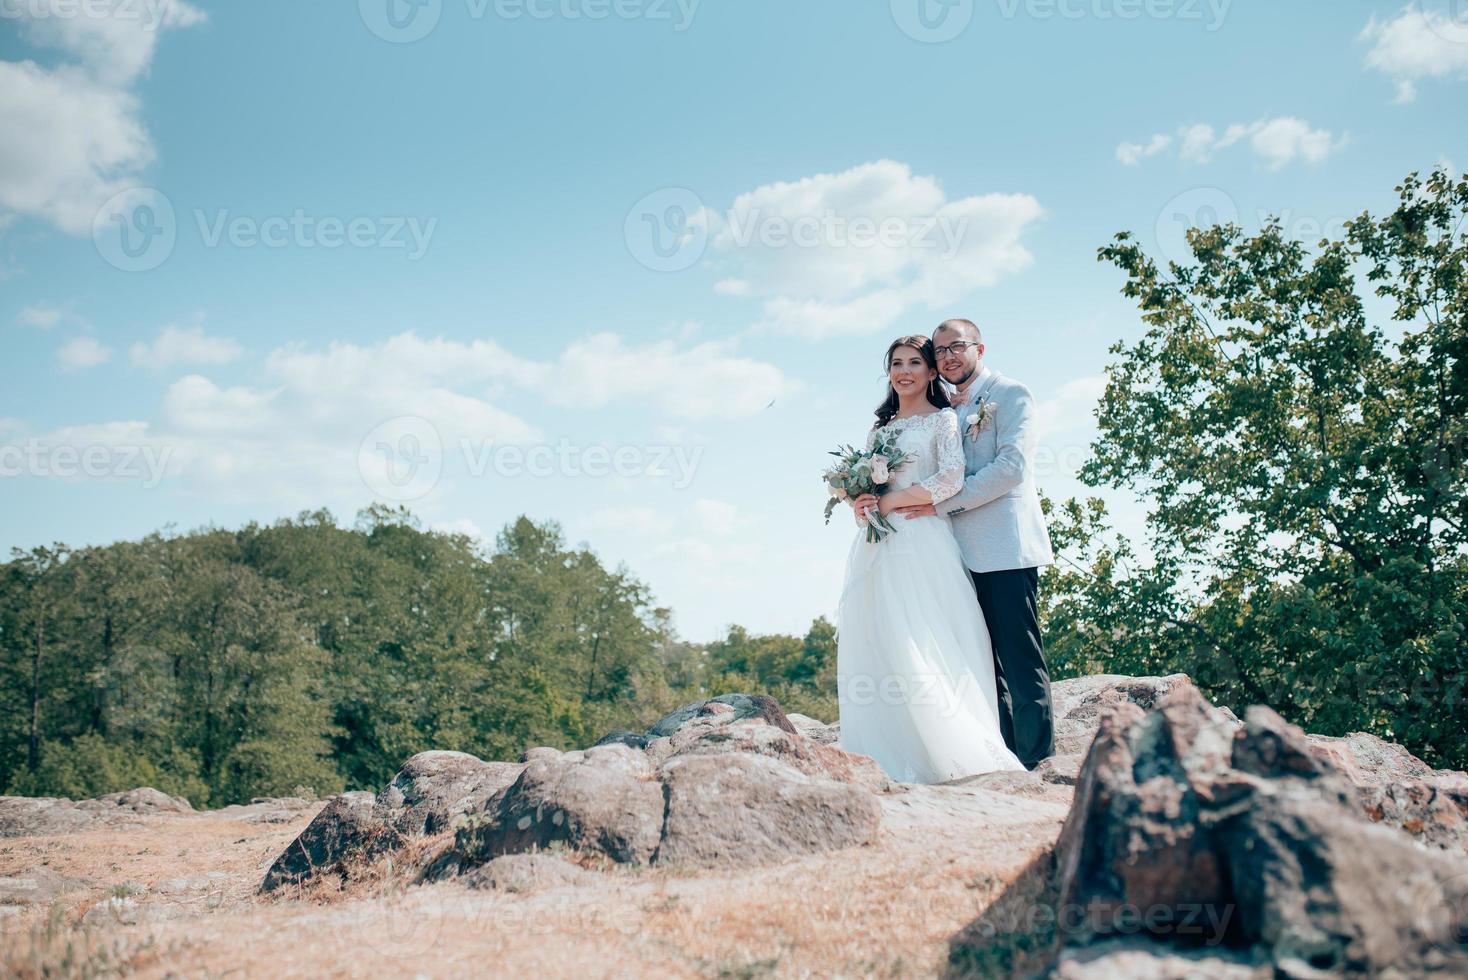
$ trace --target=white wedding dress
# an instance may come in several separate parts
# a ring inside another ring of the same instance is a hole
[[[867,542],[865,527],[859,527],[850,549],[838,615],[837,683],[840,719],[839,744],[843,749],[873,757],[893,780],[911,783],[934,783],[983,772],[1025,769],[1004,743],[998,719],[998,699],[991,639],[958,545],[940,508],[938,516],[890,517],[897,530],[876,543]],[[932,414],[892,420],[885,429],[899,433],[899,446],[914,458],[891,474],[888,487],[895,491],[920,483],[940,503],[962,488],[965,464],[956,412],[945,408]]]

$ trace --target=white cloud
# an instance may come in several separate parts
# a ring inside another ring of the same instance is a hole
[[[18,16],[28,38],[33,44],[65,51],[83,64],[102,82],[120,86],[130,84],[146,71],[151,62],[161,30],[195,25],[206,20],[203,12],[179,0],[88,0],[82,4],[74,0],[28,0],[21,4],[10,5]]]
[[[1033,256],[1019,243],[1024,231],[1044,213],[1038,202],[1029,194],[990,194],[950,201],[935,177],[915,175],[907,164],[881,159],[846,170],[765,185],[738,196],[724,217],[708,216],[714,252],[735,274],[722,278],[715,289],[724,294],[757,296],[765,302],[758,330],[813,339],[867,334],[885,328],[919,304],[937,307],[955,302],[976,288],[991,285],[1031,264]]]
[[[1156,155],[1169,147],[1172,141],[1171,137],[1164,134],[1155,134],[1147,144],[1123,143],[1118,146],[1116,152],[1119,161],[1125,165],[1132,166],[1136,165],[1144,158]]]
[[[1180,158],[1189,162],[1206,162],[1211,156],[1211,151],[1216,141],[1215,130],[1207,124],[1191,124],[1180,128],[1178,132]]]
[[[154,149],[140,118],[141,106],[130,88],[149,66],[161,29],[187,26],[203,20],[203,13],[177,0],[113,3],[105,16],[94,16],[96,4],[79,4],[65,0],[29,0],[12,11],[32,44],[59,49],[77,60],[48,69],[30,61],[0,61],[0,131],[25,136],[0,141],[0,208],[41,218],[72,234],[87,234],[97,209],[112,195],[135,182],[136,175],[154,159]]]
[[[1286,117],[1274,119],[1249,128],[1248,136],[1254,151],[1268,162],[1270,169],[1279,169],[1301,158],[1312,165],[1321,162],[1343,143],[1326,130],[1312,129],[1301,120]]]
[[[1066,436],[1092,432],[1095,428],[1094,410],[1105,390],[1107,378],[1104,374],[1076,378],[1065,383],[1050,397],[1037,401],[1035,421],[1037,436],[1042,442]]]
[[[431,531],[449,534],[462,534],[485,543],[488,539],[479,525],[471,519],[465,518],[460,518],[456,520],[435,522],[429,525]]]
[[[586,517],[585,526],[588,530],[627,533],[648,538],[660,538],[672,533],[675,521],[667,513],[646,507],[609,507],[595,510]]]
[[[741,518],[736,505],[717,500],[703,498],[696,501],[693,510],[693,518],[697,525],[709,534],[720,537],[727,537],[735,534],[741,522]]]
[[[1403,103],[1414,101],[1417,93],[1417,82],[1423,79],[1468,79],[1468,18],[1462,17],[1460,5],[1451,7],[1459,16],[1452,16],[1436,10],[1425,10],[1409,5],[1390,21],[1380,22],[1373,15],[1359,37],[1373,43],[1365,58],[1367,66],[1391,78],[1396,84],[1396,102]]]
[[[737,279],[724,279],[715,283],[715,292],[722,295],[737,296],[747,296],[750,291],[750,283]]]
[[[552,397],[557,404],[601,407],[613,401],[648,403],[676,418],[694,419],[747,416],[764,408],[779,396],[794,389],[796,384],[774,365],[734,355],[730,341],[708,341],[682,350],[671,341],[654,342],[640,347],[628,347],[616,334],[600,333],[570,346],[555,365],[544,368],[555,381]]]
[[[573,407],[639,401],[669,415],[692,418],[731,417],[762,410],[771,398],[793,386],[777,367],[731,355],[728,343],[705,343],[684,349],[669,341],[635,347],[613,334],[597,334],[575,345],[556,363],[521,359],[492,341],[459,342],[407,332],[370,346],[336,342],[317,350],[295,342],[267,354],[257,383],[226,386],[195,372],[173,381],[163,394],[156,422],[121,420],[71,428],[38,437],[43,444],[146,448],[191,489],[229,500],[276,502],[284,506],[319,505],[322,500],[360,499],[367,488],[358,469],[360,447],[384,425],[423,420],[438,440],[444,459],[458,458],[461,447],[537,443],[545,438],[538,428],[481,395],[484,388],[497,385]],[[74,368],[99,363],[111,353],[86,337],[63,348],[62,362]],[[153,343],[147,352],[199,351],[193,331],[185,338]],[[712,506],[701,513],[706,524],[727,527],[729,518]]]
[[[91,337],[78,337],[69,341],[58,350],[58,360],[63,370],[72,371],[81,370],[99,365],[110,359],[113,351]]]
[[[207,336],[200,327],[183,329],[168,325],[150,344],[136,343],[129,349],[133,365],[158,370],[177,365],[211,365],[228,363],[238,358],[244,350],[232,339]]]
[[[1317,165],[1346,144],[1346,135],[1335,136],[1329,130],[1312,128],[1308,123],[1293,117],[1278,117],[1245,124],[1238,123],[1228,126],[1221,137],[1209,124],[1197,123],[1179,127],[1175,137],[1164,134],[1155,134],[1147,144],[1123,143],[1117,147],[1117,157],[1124,165],[1138,165],[1143,158],[1159,154],[1176,145],[1178,159],[1193,163],[1207,163],[1219,152],[1243,141],[1267,164],[1269,170],[1278,170],[1298,160]]]
[[[45,304],[38,304],[25,307],[17,314],[16,321],[20,326],[33,327],[48,331],[62,319],[62,311],[58,309]]]

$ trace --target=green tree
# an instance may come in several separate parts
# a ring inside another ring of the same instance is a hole
[[[1463,285],[1468,266],[1468,183],[1439,170],[1423,182],[1414,172],[1398,188],[1399,206],[1379,220],[1366,212],[1348,223],[1345,238],[1309,247],[1286,238],[1277,219],[1252,236],[1231,224],[1189,231],[1192,261],[1162,269],[1124,232],[1098,254],[1127,274],[1122,293],[1137,302],[1146,330],[1139,342],[1112,346],[1106,391],[1097,409],[1099,434],[1081,478],[1091,485],[1131,488],[1149,501],[1147,563],[1109,531],[1104,507],[1094,500],[1049,508],[1057,542],[1076,554],[1046,572],[1046,613],[1056,671],[1188,672],[1226,704],[1267,703],[1314,731],[1365,729],[1402,742],[1437,765],[1468,763],[1468,738],[1460,722],[1468,655],[1468,483],[1465,479],[1468,338]],[[1363,274],[1383,306],[1386,323],[1374,323],[1356,282]]]

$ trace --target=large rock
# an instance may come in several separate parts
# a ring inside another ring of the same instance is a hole
[[[871,757],[850,752],[774,726],[758,718],[734,719],[730,716],[704,715],[692,718],[670,737],[656,739],[649,743],[646,754],[660,764],[674,758],[693,755],[753,754],[773,758],[804,774],[863,786],[878,793],[889,790],[894,783]]]
[[[759,718],[768,724],[793,734],[799,734],[776,700],[768,695],[733,693],[687,704],[665,716],[649,729],[645,737],[649,741],[655,738],[671,736],[699,716],[723,716],[725,721],[737,721],[749,718]]]
[[[1403,747],[1359,731],[1340,738],[1317,735],[1308,736],[1312,750],[1346,775],[1355,788],[1359,804],[1370,820],[1403,830],[1427,845],[1468,853],[1468,774],[1451,770],[1435,770]]]
[[[684,706],[651,728],[645,739],[614,731],[590,749],[563,753],[547,747],[530,748],[522,757],[524,770],[511,786],[490,799],[482,814],[457,834],[453,847],[433,860],[424,873],[428,879],[463,873],[502,855],[538,851],[560,844],[630,865],[674,863],[713,866],[733,862],[756,863],[868,842],[881,822],[881,807],[875,796],[895,787],[875,761],[803,735],[772,699],[761,695],[725,695]]]
[[[807,774],[773,757],[748,753],[686,755],[671,759],[660,770],[667,798],[666,820],[654,860],[658,864],[706,866],[745,866],[782,860],[788,857],[860,845],[874,840],[881,822],[881,808],[874,794],[862,787]]]
[[[78,801],[78,806],[89,811],[107,814],[120,810],[136,814],[189,814],[194,812],[192,805],[184,798],[169,795],[150,787],[141,787],[133,790],[105,795],[92,800]]]
[[[620,863],[647,864],[660,838],[664,806],[662,788],[645,753],[616,742],[583,750],[533,758],[513,784],[498,797],[495,807],[474,824],[459,831],[449,862],[435,869],[435,876],[450,867],[466,868],[481,864],[499,855],[542,849],[558,841],[577,849],[603,854]]]
[[[0,905],[48,905],[60,898],[66,893],[85,889],[94,883],[92,879],[65,876],[46,866],[36,866],[0,878]]]
[[[104,822],[103,815],[78,807],[75,802],[65,798],[0,796],[0,838],[61,835],[93,829]]]
[[[1063,976],[1148,975],[1135,964],[1150,949],[1143,940],[1163,941],[1153,952],[1168,952],[1178,944],[1232,950],[1215,964],[1219,975],[1247,976],[1265,963],[1280,977],[1450,974],[1468,967],[1453,911],[1468,908],[1468,861],[1423,847],[1398,830],[1372,824],[1360,810],[1351,780],[1316,753],[1303,733],[1263,706],[1249,708],[1244,724],[1206,702],[1192,685],[1181,683],[1159,698],[1150,712],[1128,701],[1105,713],[1082,770],[1075,801],[1056,846],[1052,898],[1056,906],[1051,965]]]
[[[522,764],[486,762],[464,752],[428,751],[412,756],[380,793],[353,792],[334,797],[275,862],[261,886],[261,892],[270,892],[286,884],[299,884],[324,873],[346,874],[352,865],[366,862],[417,837],[453,830],[487,808],[492,808],[526,767]],[[256,819],[268,819],[268,812]],[[293,819],[288,810],[280,812]]]
[[[839,745],[840,729],[839,721],[829,724],[824,723],[812,717],[798,713],[790,713],[786,716],[800,734],[824,745]]]
[[[407,835],[429,835],[452,829],[472,815],[484,811],[494,797],[508,788],[525,769],[523,764],[484,761],[467,753],[448,751],[428,751],[412,756],[388,785],[379,792],[375,801],[380,817],[400,833]]]
[[[1075,755],[1084,757],[1096,733],[1103,714],[1122,704],[1131,704],[1149,710],[1167,693],[1179,686],[1193,687],[1193,681],[1184,673],[1163,676],[1091,675],[1054,681],[1051,685],[1052,717],[1055,729],[1055,754],[1059,756]],[[1230,718],[1233,714],[1223,709]]]
[[[1162,696],[1180,686],[1194,686],[1187,675],[1179,673],[1165,676],[1092,675],[1055,681],[1051,685],[1052,718],[1054,723],[1056,754],[1044,760],[1032,771],[976,774],[947,781],[954,785],[969,785],[1049,802],[1069,804],[1079,777],[1080,765],[1096,734],[1102,716],[1123,703],[1150,709]],[[1232,718],[1232,713],[1222,709],[1227,717]]]
[[[149,786],[77,801],[65,798],[0,796],[0,838],[28,836],[53,836],[99,829],[125,829],[140,826],[137,817],[190,814],[195,812],[187,799],[168,795]]]
[[[286,885],[304,883],[320,875],[331,873],[346,877],[353,862],[367,860],[402,845],[405,837],[377,814],[374,794],[366,792],[348,792],[331,798],[313,820],[273,863],[262,882],[260,892],[270,892]]]

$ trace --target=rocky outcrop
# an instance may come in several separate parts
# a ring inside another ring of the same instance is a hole
[[[186,814],[195,812],[187,800],[165,794],[153,788],[145,787],[75,802],[65,798],[37,798],[0,796],[0,838],[31,836],[52,836],[108,827],[123,828],[138,825],[136,817],[166,814]]]
[[[484,810],[492,798],[510,786],[526,767],[522,764],[484,761],[467,753],[447,751],[427,751],[411,757],[393,779],[377,796],[375,803],[378,816],[400,833],[407,835],[430,835],[452,829],[470,815]]]
[[[0,876],[0,906],[15,905],[48,905],[69,892],[85,889],[93,884],[93,879],[62,875],[50,868],[44,866],[28,867],[17,873]]]
[[[949,782],[956,785],[967,785],[1069,806],[1082,762],[1104,714],[1123,704],[1149,709],[1168,692],[1181,685],[1193,686],[1185,673],[1165,676],[1094,675],[1055,681],[1051,684],[1052,715],[1055,728],[1056,753],[1029,772],[999,772],[958,778]]]
[[[526,768],[524,764],[484,761],[463,752],[429,751],[414,755],[379,793],[351,792],[333,798],[271,867],[261,885],[260,892],[270,892],[289,884],[301,884],[326,873],[349,877],[353,865],[361,865],[414,839],[449,831],[495,803]]]
[[[1466,965],[1461,915],[1468,901],[1468,862],[1387,825],[1373,824],[1362,811],[1353,780],[1299,730],[1262,705],[1249,708],[1243,721],[1209,704],[1190,683],[1175,683],[1147,710],[1129,698],[1106,709],[1080,772],[1074,802],[1052,857],[954,942],[954,974],[1028,975],[1043,969],[1062,977],[1159,976],[1459,976]]]
[[[1343,773],[1352,784],[1360,807],[1372,821],[1403,830],[1425,844],[1468,854],[1468,775],[1461,771],[1435,770],[1403,747],[1366,733],[1352,733],[1341,738],[1309,734],[1308,739],[1313,751]]]
[[[666,715],[650,728],[644,736],[649,742],[654,738],[672,736],[697,717],[714,715],[725,716],[727,721],[739,721],[747,719],[759,719],[772,726],[793,734],[799,734],[775,698],[766,695],[734,693],[689,703]]]
[[[272,864],[261,886],[261,892],[269,892],[289,884],[300,884],[326,873],[345,874],[349,862],[370,858],[402,845],[404,837],[376,813],[374,795],[366,792],[348,792],[332,798],[305,829]]]
[[[875,795],[894,788],[876,762],[804,736],[768,696],[729,695],[685,706],[665,717],[638,739],[606,737],[589,749],[562,753],[542,746],[524,753],[525,771],[502,794],[488,801],[480,818],[457,833],[454,845],[432,863],[425,874],[432,879],[462,873],[502,855],[529,852],[562,845],[621,864],[710,866],[772,862],[799,855],[863,844],[875,838],[882,812]]]
[[[710,867],[766,864],[799,855],[856,846],[875,839],[881,819],[881,808],[874,794],[865,786],[804,773],[773,757],[738,752],[723,754],[687,754],[669,760],[659,771],[668,806],[653,863]]]
[[[576,849],[602,854],[617,862],[647,864],[659,841],[664,807],[662,789],[644,752],[613,742],[585,750],[532,758],[521,775],[480,822],[459,833],[449,864],[441,865],[438,873],[476,866],[501,855],[544,849],[557,841]]]

